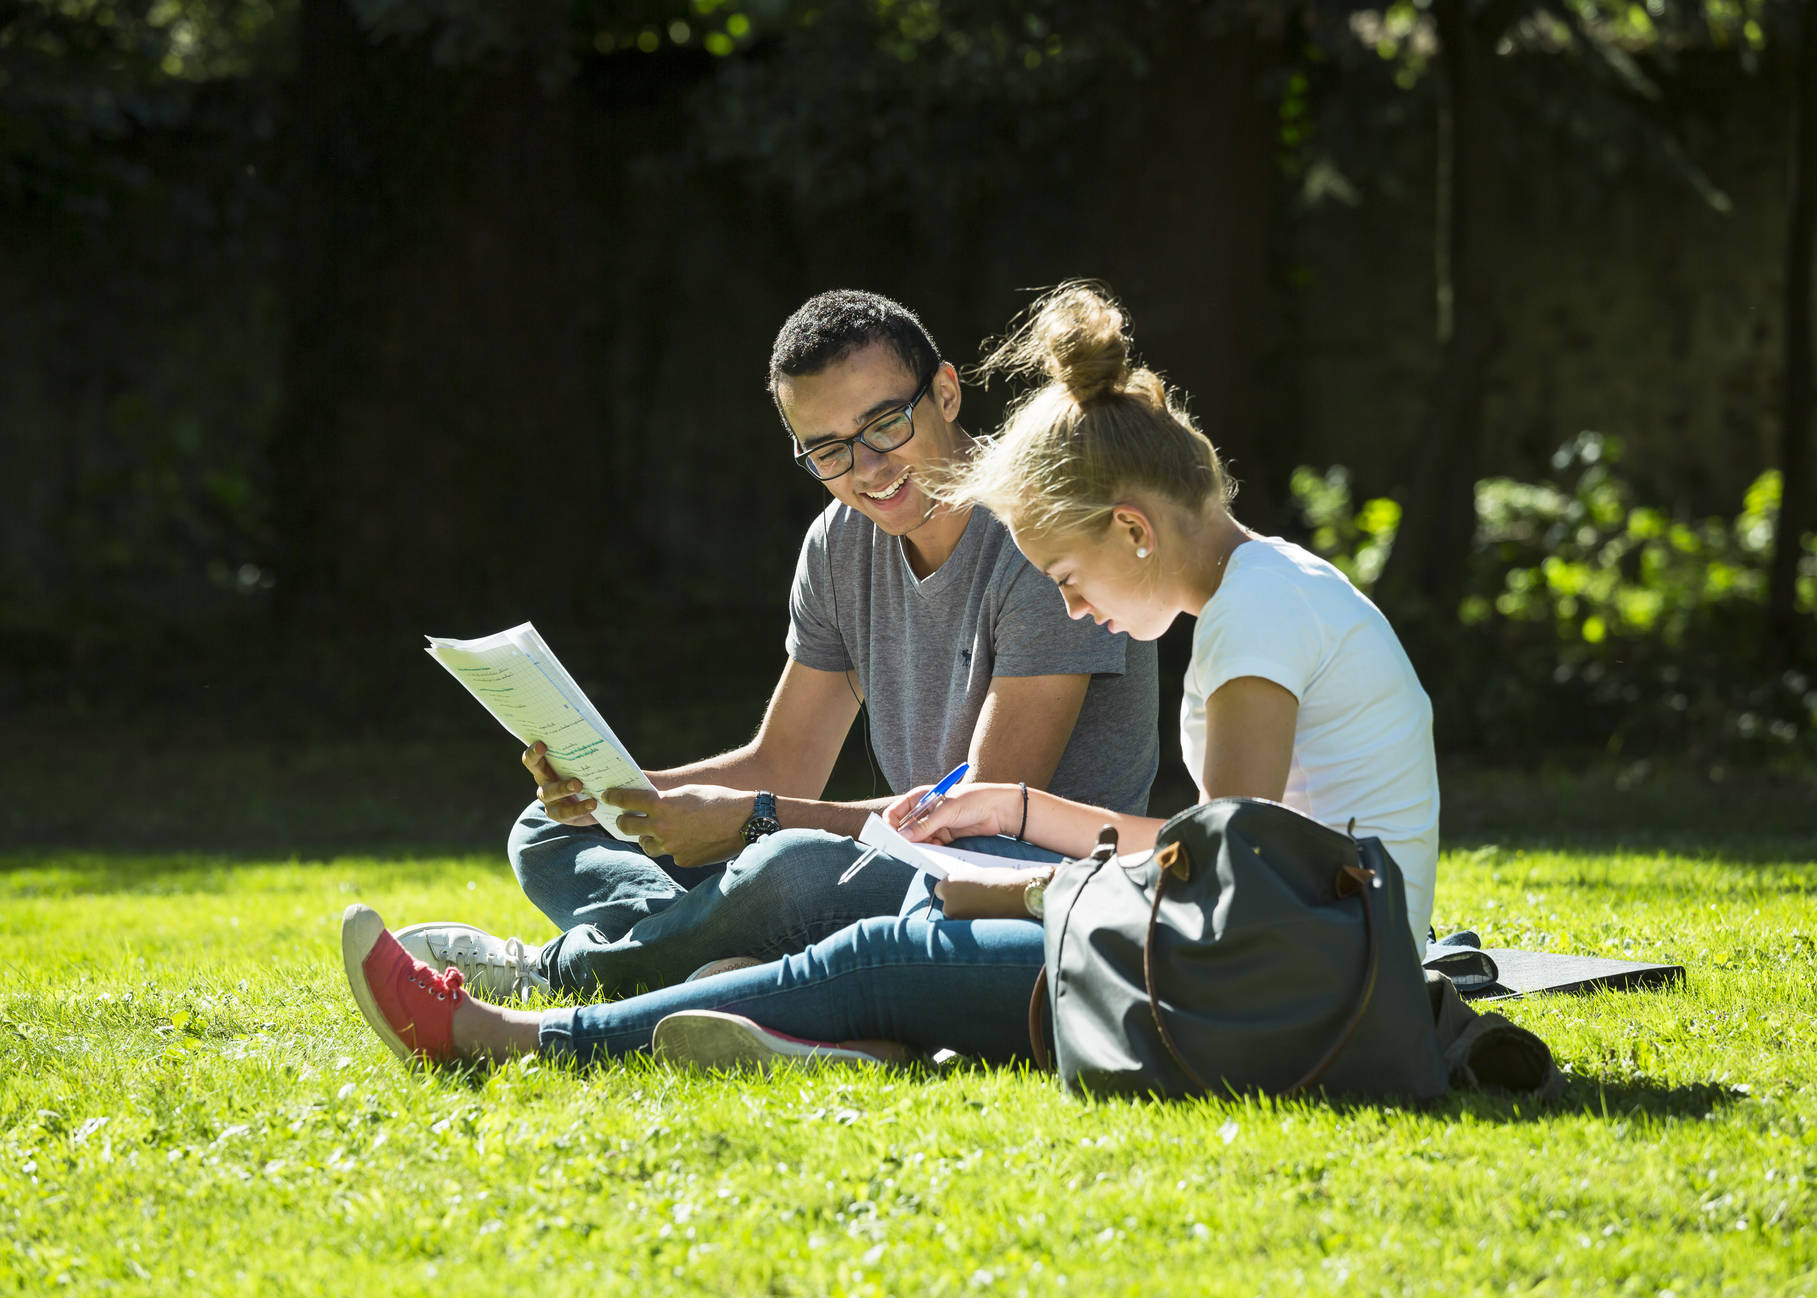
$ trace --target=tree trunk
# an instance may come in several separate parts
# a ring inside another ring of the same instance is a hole
[[[543,619],[558,622],[572,610],[577,581],[526,581],[526,575],[599,541],[604,524],[575,520],[576,509],[544,509],[553,464],[575,488],[589,487],[591,383],[581,327],[601,233],[576,198],[572,99],[542,89],[530,57],[507,51],[454,67],[439,65],[427,41],[373,37],[346,0],[303,0],[297,17],[298,60],[290,91],[286,302],[290,310],[284,402],[273,456],[280,555],[276,593],[285,631],[346,648],[365,636],[390,647],[409,643],[408,631],[488,626],[533,599]]]
[[[1279,91],[1269,89],[1270,72],[1286,61],[1281,7],[1256,4],[1212,34],[1179,41],[1177,56],[1157,58],[1158,69],[1171,76],[1174,156],[1183,168],[1202,169],[1220,191],[1216,202],[1193,213],[1181,212],[1172,228],[1191,233],[1170,250],[1167,263],[1181,302],[1190,304],[1201,345],[1180,356],[1176,370],[1212,438],[1242,485],[1237,512],[1250,525],[1274,533],[1290,523],[1281,503],[1290,473],[1299,461],[1300,425],[1286,409],[1270,373],[1280,346],[1280,304],[1276,278],[1281,211]]]
[[[1168,380],[1190,395],[1193,410],[1242,485],[1236,508],[1244,522],[1270,532],[1290,524],[1278,502],[1297,457],[1298,429],[1275,373],[1283,344],[1275,277],[1282,226],[1278,91],[1269,75],[1284,63],[1285,25],[1283,6],[1265,3],[1210,12],[1200,5],[1161,6],[1153,17],[1146,68],[1102,88],[1106,100],[1126,104],[1128,110],[1106,116],[1103,134],[1081,148],[1096,149],[1110,166],[1085,165],[1094,183],[1079,192],[1093,215],[1077,221],[1073,233],[1037,254],[1048,266],[1070,265],[1104,277],[1132,308],[1138,351],[1162,365]]]
[[[286,202],[282,297],[288,308],[284,395],[272,451],[274,520],[277,543],[274,598],[283,630],[290,635],[320,630],[318,619],[331,610],[341,523],[334,507],[344,494],[338,482],[346,451],[341,413],[349,393],[358,389],[365,366],[355,322],[363,313],[366,265],[356,262],[355,249],[333,235],[358,226],[327,206],[327,196],[363,189],[362,151],[349,146],[355,112],[350,88],[364,40],[352,12],[339,0],[303,0],[296,17],[297,65],[287,89],[287,133],[280,165]]]
[[[1794,34],[1794,103],[1791,139],[1790,195],[1784,278],[1784,351],[1779,464],[1782,480],[1782,498],[1774,553],[1769,574],[1768,611],[1772,652],[1782,664],[1795,661],[1799,628],[1796,613],[1796,579],[1804,534],[1817,524],[1813,517],[1813,486],[1810,463],[1811,441],[1813,244],[1817,226],[1817,16],[1808,0],[1793,5],[1797,28]]]
[[[1383,582],[1384,599],[1417,630],[1422,624],[1436,633],[1456,615],[1475,526],[1474,493],[1482,442],[1484,381],[1497,336],[1489,262],[1481,246],[1481,235],[1495,180],[1489,94],[1489,47],[1468,21],[1466,0],[1434,0],[1432,10],[1441,46],[1436,181],[1435,282],[1439,369],[1434,383],[1428,437]]]

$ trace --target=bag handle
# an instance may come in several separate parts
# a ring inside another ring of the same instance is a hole
[[[1056,1070],[1046,1043],[1046,1030],[1049,980],[1047,967],[1044,960],[1031,995],[1028,1014],[1028,1032],[1033,1060],[1038,1071],[1051,1073]],[[1096,862],[1100,866],[1116,858],[1119,836],[1116,827],[1106,824],[1100,830],[1094,849],[1086,859]]]
[[[1029,1005],[1028,1030],[1032,1056],[1036,1069],[1041,1072],[1050,1073],[1056,1070],[1046,1043],[1046,1026],[1048,1003],[1048,972],[1044,963],[1038,974]]]
[[[1353,1010],[1336,1040],[1310,1070],[1280,1094],[1293,1095],[1316,1084],[1347,1045],[1360,1024],[1370,1002],[1376,982],[1379,958],[1375,917],[1369,895],[1379,884],[1375,873],[1358,863],[1348,863],[1339,870],[1335,883],[1338,898],[1362,893],[1366,945],[1364,978]],[[1161,1039],[1173,1059],[1202,1092],[1213,1090],[1178,1048],[1167,1025],[1158,998],[1153,958],[1159,911],[1170,875],[1185,878],[1189,870],[1184,851],[1176,841],[1157,852],[1153,859],[1161,867],[1144,943],[1143,967],[1150,1008]]]

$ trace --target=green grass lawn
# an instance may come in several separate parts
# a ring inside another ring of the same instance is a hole
[[[1550,1107],[1463,1094],[1424,1111],[1297,1102],[1083,1103],[1022,1072],[959,1069],[936,1077],[831,1071],[732,1081],[630,1065],[578,1073],[525,1060],[483,1078],[407,1074],[368,1031],[344,988],[337,949],[339,912],[358,897],[393,921],[464,916],[536,935],[536,917],[493,858],[335,859],[314,863],[45,851],[0,856],[0,1290],[279,1294],[513,1292],[787,1294],[1812,1293],[1817,1292],[1817,1113],[1813,989],[1817,866],[1742,843],[1721,856],[1481,849],[1448,854],[1441,870],[1439,926],[1476,926],[1487,943],[1677,960],[1691,971],[1683,990],[1528,1000],[1508,1013],[1552,1043],[1570,1083]]]

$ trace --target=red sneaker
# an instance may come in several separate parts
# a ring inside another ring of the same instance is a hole
[[[354,1000],[374,1031],[401,1059],[440,1063],[458,1058],[452,1039],[452,1012],[468,995],[462,990],[463,974],[453,967],[439,973],[409,955],[372,908],[355,902],[344,912],[342,926],[343,962]]]

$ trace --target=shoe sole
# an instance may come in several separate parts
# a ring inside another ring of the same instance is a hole
[[[355,902],[343,914],[341,940],[344,969],[354,1001],[368,1023],[386,1045],[401,1059],[408,1063],[416,1062],[416,1054],[388,1023],[376,1004],[362,966],[386,928],[382,919],[372,908]]]
[[[726,957],[706,963],[695,970],[683,981],[689,983],[726,973],[757,967],[764,962],[752,957]]]
[[[878,1066],[883,1062],[872,1055],[828,1044],[803,1040],[766,1029],[746,1018],[717,1011],[699,1010],[674,1013],[658,1022],[652,1037],[652,1057],[664,1062],[709,1071],[759,1071],[768,1075],[777,1064],[817,1065],[827,1063],[845,1063]]]

